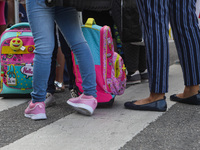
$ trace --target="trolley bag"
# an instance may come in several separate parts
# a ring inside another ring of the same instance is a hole
[[[112,36],[111,32],[110,27],[106,26],[106,25],[102,27],[103,26],[96,25],[96,24],[93,18],[89,18],[86,23],[86,24],[82,26],[83,35],[88,43],[89,46],[92,54],[95,65],[97,89],[97,96],[98,106],[106,105],[111,106],[113,104],[115,96],[123,94],[126,87],[126,75],[125,71],[126,69],[123,60],[120,55],[115,52],[114,53],[114,48]],[[83,91],[81,86],[82,82],[81,76],[79,71],[79,67],[75,56],[72,51],[72,53],[73,69],[75,77],[75,81],[76,87],[77,87],[79,92],[78,91],[79,96]]]
[[[30,92],[32,92],[32,85],[33,67],[33,63],[34,53],[33,52],[35,48],[31,30],[28,23],[17,23],[2,33],[0,40],[0,52],[1,58],[0,56],[1,70],[1,79],[0,96],[4,97],[17,96],[30,96]]]

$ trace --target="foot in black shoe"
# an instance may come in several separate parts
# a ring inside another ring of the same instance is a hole
[[[167,108],[166,97],[163,98],[165,99],[161,99],[151,103],[140,105],[133,104],[137,101],[133,101],[124,103],[125,108],[135,110],[141,110],[154,111],[158,111],[163,112],[167,110]]]
[[[198,94],[192,96],[187,98],[180,98],[176,96],[176,94],[170,96],[170,100],[173,101],[181,103],[189,104],[194,105],[200,105],[200,92],[199,90]]]
[[[127,82],[126,83],[127,85],[131,85],[141,83],[141,77],[139,71],[137,70],[136,72],[130,75],[127,75]]]
[[[145,71],[141,72],[140,73],[142,82],[143,81],[148,81],[149,77],[148,76],[147,68]]]

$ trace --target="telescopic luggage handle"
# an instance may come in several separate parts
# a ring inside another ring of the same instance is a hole
[[[9,28],[10,30],[21,27],[29,27],[30,29],[30,26],[28,22],[23,22],[15,24]]]

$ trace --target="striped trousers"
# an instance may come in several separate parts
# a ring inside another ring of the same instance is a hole
[[[137,0],[137,4],[141,19],[142,23],[144,40],[146,45],[147,55],[147,66],[149,74],[149,84],[150,92],[155,93],[164,93],[168,92],[168,85],[169,63],[169,46],[168,42],[169,34],[169,21],[172,27],[173,35],[178,55],[182,69],[184,80],[184,84],[187,86],[198,85],[200,82],[200,31],[198,27],[198,22],[197,17],[195,13],[196,9],[196,0]]]

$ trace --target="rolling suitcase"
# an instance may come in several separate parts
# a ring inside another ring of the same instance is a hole
[[[33,52],[35,48],[31,30],[28,23],[17,23],[2,33],[0,40],[0,54],[1,79],[0,96],[4,97],[19,96],[28,96],[32,90],[33,63],[34,54]]]
[[[124,93],[126,86],[126,75],[125,71],[126,69],[123,60],[120,55],[115,52],[114,51],[114,47],[110,27],[106,26],[106,25],[102,27],[103,26],[96,25],[96,24],[93,18],[89,18],[86,23],[86,24],[82,26],[82,28],[83,34],[90,48],[93,58],[95,65],[97,89],[97,98],[98,106],[112,106],[116,95],[120,95]],[[75,84],[79,95],[83,92],[82,85],[81,87],[82,81],[78,64],[76,58],[76,57],[72,52],[73,70],[75,77]]]

